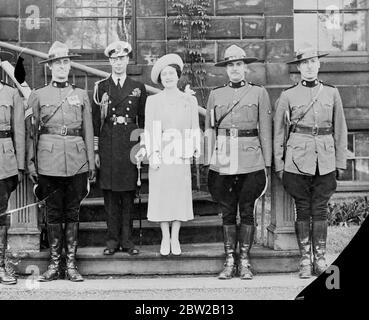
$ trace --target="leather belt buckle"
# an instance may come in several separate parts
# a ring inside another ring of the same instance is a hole
[[[312,129],[312,134],[313,136],[317,136],[318,134],[318,126],[315,125]]]
[[[238,135],[238,129],[234,128],[231,128],[229,129],[230,135],[231,138],[236,138]]]
[[[66,136],[68,132],[68,129],[65,125],[61,127],[61,130],[60,135],[65,136]]]

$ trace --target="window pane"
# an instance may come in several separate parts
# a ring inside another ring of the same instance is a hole
[[[337,10],[342,9],[342,0],[319,0],[318,3],[318,9],[323,10]]]
[[[317,0],[294,0],[294,1],[293,5],[295,10],[298,9],[307,9],[316,10],[317,8]]]
[[[110,43],[117,40],[123,40],[132,43],[132,25],[130,19],[105,19],[90,19],[88,20],[73,20],[57,21],[56,34],[57,41],[58,40],[66,43],[70,49],[93,49],[102,50]]]
[[[362,181],[369,181],[369,160],[365,159],[365,160],[356,159],[358,160],[355,160],[355,180]]]
[[[317,41],[318,29],[317,31],[318,22],[316,13],[299,14],[294,14],[294,50],[297,51],[297,49],[306,47],[307,42],[316,48],[318,44]]]
[[[343,27],[342,14],[340,13],[335,12],[331,13],[324,14],[322,13],[318,14],[319,42],[318,47],[320,51],[338,51],[342,50],[343,44]]]
[[[367,133],[358,133],[356,134],[355,135],[355,156],[358,157],[369,157],[369,134]]]
[[[347,168],[344,172],[342,178],[342,180],[346,181],[350,181],[354,180],[353,169],[353,164],[354,160],[348,160],[347,163]]]
[[[344,2],[344,8],[347,9],[357,9],[355,8],[365,9],[369,8],[369,0],[343,0]]]
[[[71,49],[80,49],[82,46],[82,21],[80,20],[68,20],[66,21],[57,21],[56,26],[56,40],[58,40],[65,43]]]
[[[366,35],[365,24],[367,20],[367,12],[359,12],[355,14],[350,14],[346,13],[344,16],[344,24],[343,45],[343,49],[347,51],[366,51]]]

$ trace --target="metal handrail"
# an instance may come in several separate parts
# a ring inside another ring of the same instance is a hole
[[[46,60],[49,56],[45,53],[31,49],[22,47],[4,42],[0,41],[0,47],[10,50],[41,58]],[[71,67],[86,73],[105,78],[109,76],[109,73],[95,68],[89,67],[80,63],[75,62],[71,61]],[[145,84],[146,90],[151,94],[159,93],[161,90],[152,86]],[[198,105],[198,110],[201,115],[205,116],[206,110],[202,107]]]

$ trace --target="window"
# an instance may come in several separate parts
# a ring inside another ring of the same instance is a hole
[[[355,52],[365,54],[369,51],[369,0],[294,0],[294,39],[295,49],[306,46],[306,43],[310,43],[321,51],[336,53],[345,52]]]
[[[107,45],[112,42],[118,40],[128,41],[134,47],[135,45],[134,24],[134,1],[130,0],[55,0],[54,15],[54,20],[55,24],[54,29],[54,39],[64,42],[75,52],[82,54],[82,59],[87,60],[98,60],[105,59],[103,52]]]
[[[342,180],[349,181],[369,181],[369,133],[365,132],[350,132],[348,135],[348,154],[347,169]]]

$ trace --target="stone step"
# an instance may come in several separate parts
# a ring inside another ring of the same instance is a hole
[[[80,221],[85,222],[102,221],[106,220],[104,209],[104,202],[103,197],[91,197],[83,200],[81,205],[80,216]],[[193,199],[194,215],[211,215],[218,214],[218,208],[216,204],[212,199],[209,193],[204,191],[193,191]],[[135,212],[133,218],[139,219],[139,212],[141,212],[141,218],[146,220],[147,214],[147,210],[148,194],[141,194],[141,205],[139,205],[139,201],[138,196],[135,200]]]
[[[223,237],[222,228],[222,219],[218,216],[195,216],[194,220],[182,223],[180,234],[180,239],[181,243],[198,243],[222,241]],[[105,221],[99,221],[97,222],[81,222],[79,229],[79,242],[81,247],[94,246],[101,246],[105,245],[106,241],[107,226]],[[161,231],[158,223],[150,222],[146,220],[142,220],[142,236],[141,243],[145,245],[154,244],[160,244],[161,240]],[[139,233],[139,220],[133,220],[133,240],[136,244],[140,244]]]
[[[152,276],[162,275],[217,274],[223,269],[224,258],[223,243],[208,243],[182,244],[182,254],[178,256],[169,255],[168,257],[164,257],[159,254],[159,245],[155,245],[141,246],[139,255],[131,256],[126,253],[119,252],[112,256],[105,256],[102,254],[104,247],[95,247],[79,248],[77,253],[78,267],[82,275],[87,276],[105,276],[109,275],[116,276],[135,275],[133,276],[148,275]],[[262,246],[254,245],[250,254],[253,271],[257,273],[296,272],[298,268],[299,253],[297,250],[285,251],[276,251]],[[18,273],[23,275],[33,273],[37,275],[46,270],[49,258],[49,253],[47,249],[42,251],[34,253],[25,253],[21,256],[14,257],[10,258],[17,261],[15,265]]]

